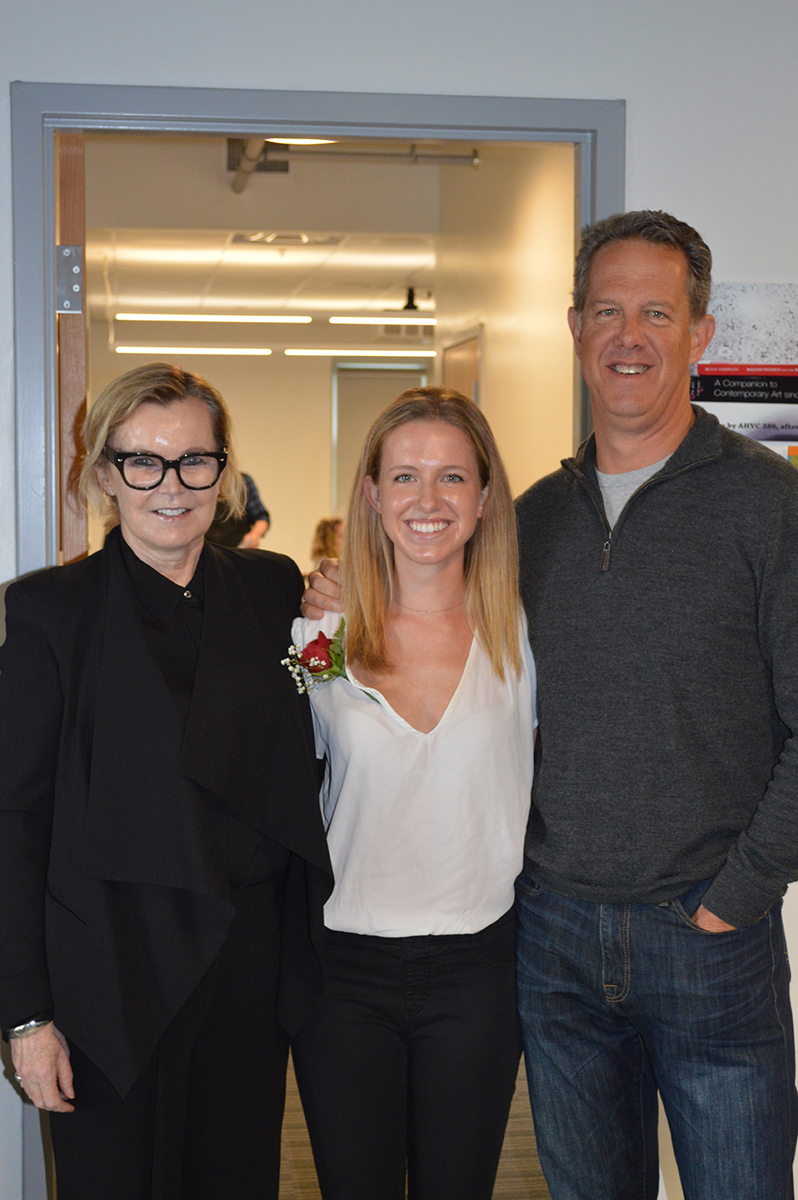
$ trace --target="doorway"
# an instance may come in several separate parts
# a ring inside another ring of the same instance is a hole
[[[56,132],[64,129],[208,133],[255,136],[265,127],[284,135],[454,139],[467,143],[489,138],[492,142],[531,141],[572,144],[576,151],[577,226],[624,208],[625,105],[621,102],[500,98],[246,91],[16,83],[12,85],[12,183],[14,199],[15,341],[17,431],[17,572],[57,562],[58,425],[54,305],[49,302],[55,291],[53,142]]]
[[[517,493],[571,452],[574,437],[572,345],[564,318],[570,286],[575,234],[575,149],[572,143],[471,141],[467,155],[458,141],[341,138],[322,148],[292,147],[289,156],[266,160],[285,169],[253,173],[242,195],[230,185],[236,178],[229,154],[231,139],[197,134],[88,132],[85,142],[86,302],[89,333],[89,397],[125,370],[155,359],[172,361],[211,380],[230,405],[241,466],[255,478],[272,519],[266,547],[291,556],[307,572],[312,531],[321,514],[343,516],[353,462],[366,427],[336,432],[335,383],[344,361],[368,368],[378,410],[401,389],[388,367],[422,369],[431,381],[452,384],[452,349],[477,319],[479,399],[496,433]],[[92,526],[91,550],[102,544],[103,530]],[[460,388],[477,399],[477,388],[466,380]]]

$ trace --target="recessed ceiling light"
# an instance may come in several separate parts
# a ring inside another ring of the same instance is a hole
[[[296,315],[246,315],[139,313],[119,312],[114,319],[121,321],[176,322],[229,323],[285,323],[289,324],[310,323],[312,319],[310,316]]]
[[[198,346],[192,347],[166,346],[145,346],[115,345],[115,353],[126,354],[159,355],[196,355],[265,356],[271,355],[273,350],[266,348],[229,347]]]
[[[437,324],[436,318],[432,316],[417,315],[401,316],[390,315],[379,317],[375,316],[361,317],[330,317],[329,322],[334,324],[351,325],[428,325],[433,326]]]
[[[316,145],[331,144],[335,143],[337,139],[292,138],[291,138],[274,137],[265,139],[271,143],[290,145]]]
[[[349,347],[337,347],[339,348],[311,349],[292,348],[283,350],[286,356],[341,356],[417,358],[422,357],[429,358],[436,357],[436,351],[430,350],[417,350],[411,347],[404,350],[363,349],[353,349]]]

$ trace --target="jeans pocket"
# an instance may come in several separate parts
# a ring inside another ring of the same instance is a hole
[[[534,881],[526,872],[522,872],[517,878],[515,883],[516,893],[525,897],[536,898],[543,892],[543,888]]]
[[[711,882],[711,878],[694,885],[681,895],[673,900],[666,903],[680,920],[691,929],[706,936],[717,937],[717,931],[707,930],[698,925],[693,921],[692,916],[697,910]]]

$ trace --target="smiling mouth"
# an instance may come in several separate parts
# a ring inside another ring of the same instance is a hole
[[[156,515],[168,517],[175,517],[180,516],[190,511],[186,508],[180,508],[172,509],[162,508],[154,511]]]
[[[449,526],[449,521],[408,521],[407,523],[411,530],[417,533],[425,534],[441,532]]]
[[[624,375],[636,375],[645,373],[649,369],[649,365],[639,364],[635,364],[613,363],[609,368],[615,372]]]

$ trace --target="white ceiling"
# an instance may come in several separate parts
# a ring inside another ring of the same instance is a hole
[[[218,162],[226,147],[222,138],[175,142],[172,170],[165,169],[163,140],[109,143],[107,138],[92,149],[87,165],[87,296],[90,321],[106,323],[110,340],[129,344],[200,341],[247,345],[402,344],[404,327],[385,332],[383,327],[330,327],[329,315],[376,315],[402,312],[411,286],[420,312],[434,313],[435,229],[422,230],[429,220],[432,167],[340,159],[332,163],[292,153],[291,178],[258,174],[250,178],[244,198],[231,195],[232,174]],[[118,311],[167,314],[308,315],[313,322],[302,326],[120,322],[113,320]],[[295,209],[313,222],[303,228],[250,224],[257,210],[285,218]],[[336,149],[407,154],[411,146],[401,142],[357,143],[336,145]],[[345,196],[352,188],[350,227],[320,228],[327,198],[339,221],[347,216]],[[471,152],[464,144],[428,143],[422,153]],[[371,233],[351,228],[371,203]],[[397,209],[407,209],[407,224],[397,233]],[[419,345],[420,329],[406,330],[407,343]],[[207,195],[207,228],[200,227],[203,195]],[[117,178],[122,161],[130,173],[128,186]],[[190,227],[175,227],[184,205]],[[142,202],[133,207],[129,194],[139,188]],[[237,214],[250,220],[235,226],[229,219]],[[378,229],[382,212],[388,229]],[[103,225],[92,224],[92,216],[104,219]],[[231,222],[220,229],[220,216]],[[118,214],[125,223],[112,223]]]
[[[120,311],[239,314],[304,314],[321,319],[331,315],[375,315],[402,310],[409,286],[415,287],[418,309],[432,314],[435,258],[434,238],[430,235],[382,235],[310,231],[307,244],[292,246],[236,241],[237,230],[92,229],[88,232],[86,249],[89,316],[93,320],[108,320]],[[286,232],[265,230],[265,234]]]

